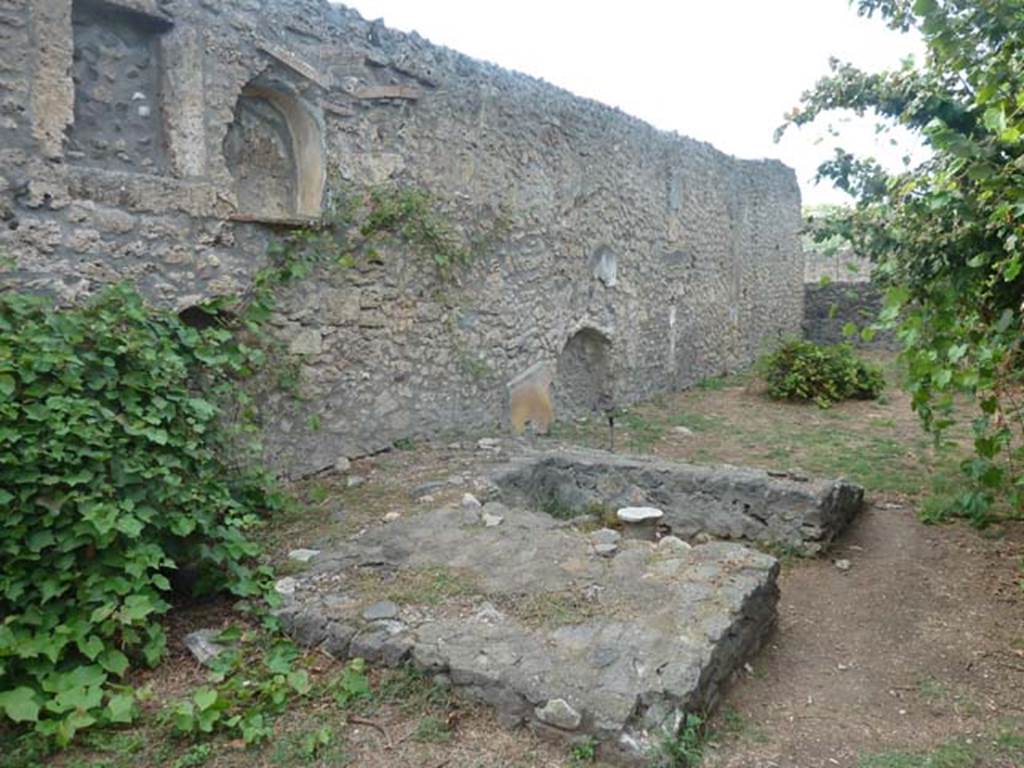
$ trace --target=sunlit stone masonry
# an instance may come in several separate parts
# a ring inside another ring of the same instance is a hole
[[[393,241],[350,268],[324,268],[286,293],[272,326],[301,374],[297,393],[269,393],[263,398],[267,459],[278,471],[295,477],[387,447],[395,441],[454,428],[545,430],[552,420],[634,402],[746,364],[780,333],[799,333],[803,298],[799,192],[793,171],[776,162],[738,160],[700,142],[660,131],[611,108],[362,19],[349,8],[308,0],[0,0],[0,249],[14,264],[3,272],[4,283],[77,301],[112,281],[132,280],[151,300],[183,312],[210,297],[242,293],[265,262],[267,244],[293,228],[308,225],[343,198],[386,187],[427,191],[473,256],[444,281],[428,256]]]

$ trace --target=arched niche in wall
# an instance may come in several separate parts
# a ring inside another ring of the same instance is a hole
[[[233,120],[224,139],[224,153],[226,164],[234,179],[240,217],[271,220],[320,217],[327,168],[321,125],[300,100],[285,90],[252,82],[244,88],[237,101]]]
[[[560,417],[571,416],[583,416],[609,409],[614,406],[614,386],[611,367],[611,341],[607,335],[594,327],[584,327],[570,337],[558,358],[555,388],[556,409]]]

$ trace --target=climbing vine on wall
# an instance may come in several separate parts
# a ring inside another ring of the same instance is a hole
[[[198,591],[227,590],[239,596],[272,598],[270,569],[258,563],[259,549],[247,535],[263,514],[279,509],[285,501],[267,476],[256,469],[259,444],[245,438],[255,432],[255,404],[245,385],[274,358],[285,361],[274,384],[297,379],[280,347],[265,331],[282,286],[303,279],[320,266],[353,267],[362,259],[379,259],[378,245],[392,238],[428,256],[443,281],[471,259],[471,249],[426,192],[392,187],[336,196],[322,223],[272,242],[266,265],[243,296],[221,297],[195,309],[187,323],[178,315],[151,307],[129,286],[111,287],[80,307],[57,309],[49,299],[10,291],[0,295],[0,553],[0,715],[66,745],[84,727],[130,722],[138,706],[124,677],[134,665],[159,663],[167,642],[159,618],[168,610],[173,574],[187,567]]]
[[[66,744],[84,727],[130,721],[135,708],[133,691],[122,680],[133,664],[155,665],[164,655],[165,635],[158,618],[167,610],[172,577],[183,567],[194,573],[196,591],[228,590],[245,598],[267,594],[271,572],[254,560],[259,551],[247,534],[262,512],[277,509],[283,501],[263,475],[238,463],[233,440],[221,423],[226,404],[238,402],[235,383],[261,364],[261,353],[222,328],[190,329],[175,314],[149,308],[132,289],[120,285],[104,292],[81,307],[57,310],[48,299],[9,292],[0,295],[0,502],[4,510],[0,526],[0,712]]]
[[[441,281],[447,283],[455,279],[457,269],[468,265],[494,240],[505,221],[504,217],[496,216],[492,226],[472,241],[451,221],[439,199],[423,188],[393,185],[389,186],[371,186],[356,190],[339,187],[329,193],[327,210],[317,225],[297,230],[276,243],[271,254],[278,261],[257,288],[297,276],[304,276],[318,263],[354,267],[361,263],[379,261],[382,257],[381,248],[388,244],[403,246],[405,250],[429,260]]]

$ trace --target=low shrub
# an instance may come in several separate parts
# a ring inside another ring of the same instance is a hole
[[[221,634],[216,640],[226,648],[210,662],[209,682],[167,709],[164,717],[169,717],[176,733],[197,738],[217,732],[239,737],[247,744],[259,743],[272,735],[274,718],[283,712],[294,698],[309,695],[312,689],[309,673],[300,666],[301,652],[291,641],[277,639],[269,640],[258,633],[250,636],[234,627]]]
[[[802,340],[789,340],[775,351],[763,356],[758,363],[758,372],[767,383],[769,395],[774,398],[796,401],[815,401],[821,408],[847,399],[874,399],[884,390],[885,382],[881,369],[861,359],[848,344],[825,346]]]
[[[114,287],[83,306],[57,311],[47,299],[11,292],[0,294],[0,615],[0,713],[66,745],[83,727],[131,721],[135,708],[133,690],[122,681],[132,664],[156,664],[164,654],[165,636],[158,617],[169,608],[170,577],[180,566],[188,566],[197,590],[227,589],[240,597],[265,594],[271,573],[253,561],[258,549],[245,532],[258,521],[257,512],[280,503],[262,476],[235,465],[224,404],[238,405],[237,379],[259,364],[259,353],[240,344],[230,332],[215,325],[202,331],[185,325],[175,314],[151,309],[128,287]]]

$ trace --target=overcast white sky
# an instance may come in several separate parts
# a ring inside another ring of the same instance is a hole
[[[826,71],[831,54],[872,70],[895,66],[909,53],[922,54],[918,39],[890,31],[878,20],[859,19],[846,0],[636,0],[613,3],[596,0],[516,0],[512,3],[475,0],[345,0],[369,20],[383,17],[387,25],[406,31],[414,30],[434,42],[538,77],[582,95],[616,106],[657,126],[709,142],[727,152],[745,158],[776,157],[797,170],[806,203],[840,202],[847,197],[826,184],[812,184],[817,164],[831,155],[837,140],[829,135],[829,123],[842,131],[842,146],[877,157],[888,165],[898,164],[908,145],[902,132],[875,137],[872,121],[819,120],[815,126],[790,131],[780,145],[773,142],[773,132],[807,87]],[[895,148],[888,143],[895,136],[901,144]]]

